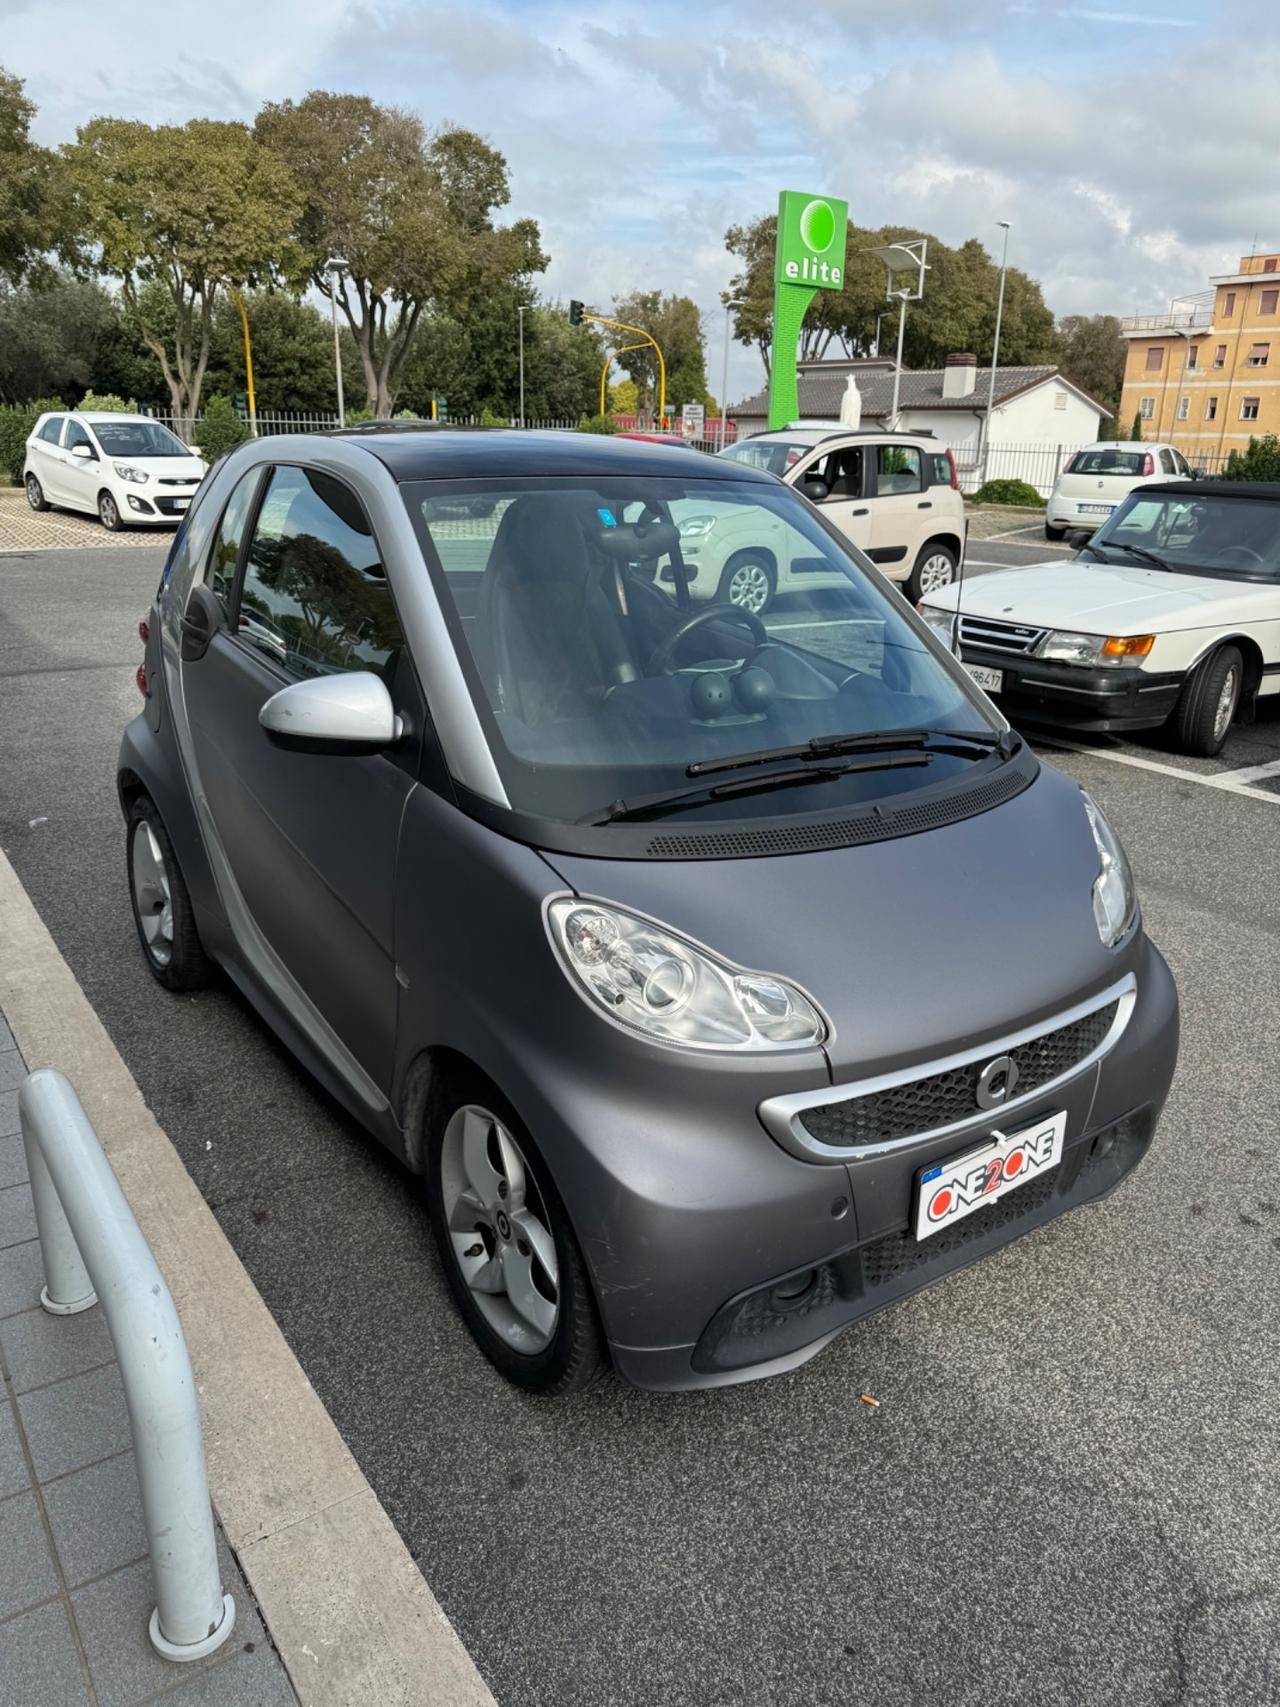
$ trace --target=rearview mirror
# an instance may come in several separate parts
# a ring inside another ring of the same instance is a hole
[[[77,443],[71,450],[71,455],[80,460],[95,460],[95,454],[91,447],[83,443]]]
[[[800,489],[804,496],[816,503],[825,500],[829,495],[830,489],[825,481],[817,477],[811,477],[801,482]]]
[[[259,722],[270,737],[285,745],[335,753],[377,752],[391,745],[403,734],[403,721],[396,713],[389,693],[381,678],[369,671],[336,674],[297,682],[272,695],[259,710]]]

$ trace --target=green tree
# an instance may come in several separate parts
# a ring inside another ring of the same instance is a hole
[[[336,390],[332,333],[328,315],[282,291],[245,292],[243,298],[249,324],[257,409],[262,412],[289,411],[318,416],[336,415]],[[232,397],[247,392],[242,324],[234,302],[222,298],[215,313],[206,378],[207,386]],[[347,336],[343,366],[348,375],[358,368],[355,348]]]
[[[700,314],[694,302],[687,296],[650,291],[633,293],[616,301],[612,318],[649,333],[661,347],[666,369],[666,406],[668,413],[677,413],[685,402],[703,402],[707,392],[704,342]],[[617,361],[636,383],[639,407],[643,411],[658,406],[658,371],[655,353],[647,346],[620,354]]]
[[[492,215],[510,199],[505,158],[471,131],[450,128],[429,136],[416,116],[356,95],[314,91],[301,100],[267,104],[257,117],[255,135],[290,166],[305,198],[296,228],[312,283],[328,297],[333,285],[325,260],[339,256],[346,264],[337,299],[356,341],[370,408],[379,416],[393,413],[404,367],[424,313],[433,311],[463,319],[467,298],[512,288],[546,266],[535,221],[526,219],[498,228]]]
[[[1229,455],[1223,477],[1230,480],[1280,482],[1280,437],[1270,434],[1259,438],[1251,437],[1247,452],[1232,451]]]
[[[265,282],[281,271],[297,271],[300,258],[290,236],[302,203],[287,166],[242,124],[194,118],[185,125],[151,127],[136,121],[98,117],[78,130],[78,140],[64,151],[74,192],[82,263],[119,279],[125,303],[136,320],[143,342],[159,361],[180,435],[185,437],[199,408],[219,294],[227,283],[242,286]],[[162,289],[143,293],[149,283]]]
[[[45,254],[65,236],[67,213],[65,185],[56,156],[30,141],[30,125],[36,109],[24,93],[23,81],[0,68],[0,277],[16,283],[45,269]]]
[[[211,463],[227,451],[249,438],[249,429],[228,397],[215,393],[209,397],[202,417],[194,426],[193,435],[203,458]]]
[[[117,304],[97,282],[76,279],[65,272],[51,270],[43,278],[10,290],[0,286],[0,401],[17,402],[52,393],[76,398],[94,381],[97,359],[116,333],[119,319]]]
[[[1126,346],[1116,317],[1102,314],[1090,316],[1067,316],[1058,322],[1059,364],[1065,376],[1107,407],[1109,415],[1114,418],[1118,413],[1124,373]]]
[[[1144,418],[1140,410],[1134,416],[1129,438],[1135,441],[1141,441],[1144,436]]]
[[[506,418],[516,418],[519,408],[519,329],[516,296],[505,290],[476,296],[467,304],[465,316],[426,314],[403,372],[402,396],[418,414],[429,415],[432,395],[444,395],[451,416],[479,414],[487,409]],[[564,306],[556,302],[527,301],[524,322],[526,419],[575,419],[598,410],[599,378],[604,351],[600,336],[592,325],[570,326]]]

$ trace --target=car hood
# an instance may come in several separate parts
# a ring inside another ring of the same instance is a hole
[[[108,454],[106,460],[112,464],[117,462],[144,471],[154,480],[168,479],[201,480],[207,471],[207,464],[197,456],[177,457],[173,456],[157,457],[142,457],[119,454]]]
[[[1275,610],[1276,587],[1221,578],[1166,572],[1140,565],[1109,565],[1073,560],[990,574],[931,592],[927,602],[933,608],[955,609],[958,602],[965,615],[1008,620],[1030,626],[1123,635],[1193,628],[1257,611],[1260,606]]]
[[[828,1054],[835,1080],[909,1064],[1035,1023],[1114,983],[1128,967],[1128,960],[1102,948],[1091,907],[1099,859],[1077,784],[1043,764],[1031,785],[1007,804],[943,828],[870,845],[786,856],[692,861],[621,861],[551,853],[543,855],[572,890],[646,914],[746,968],[782,974],[806,988],[833,1022]]]

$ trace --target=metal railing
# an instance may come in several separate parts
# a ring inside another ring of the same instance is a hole
[[[1210,330],[1213,320],[1213,305],[1186,310],[1172,311],[1156,314],[1121,317],[1119,321],[1120,332],[1131,334],[1155,334],[1165,332]]]
[[[62,1073],[43,1069],[28,1076],[19,1093],[19,1113],[45,1274],[40,1303],[51,1315],[75,1315],[100,1301],[108,1323],[125,1391],[156,1601],[148,1626],[151,1644],[162,1657],[176,1661],[196,1660],[216,1650],[231,1634],[235,1620],[234,1598],[222,1590],[194,1377],[177,1313],[165,1282],[74,1089]]]

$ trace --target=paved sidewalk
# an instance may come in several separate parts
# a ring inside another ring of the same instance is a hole
[[[0,487],[0,554],[72,547],[93,547],[150,546],[167,548],[171,544],[174,530],[166,527],[128,529],[115,533],[109,532],[92,516],[53,509],[39,514],[31,510],[22,487]]]
[[[133,1707],[153,1700],[204,1707],[297,1707],[287,1674],[266,1634],[245,1580],[219,1530],[223,1588],[236,1599],[236,1628],[222,1648],[203,1661],[175,1665],[156,1656],[146,1634],[154,1602],[127,1413],[106,1320],[99,1307],[66,1319],[48,1315],[37,1303],[43,1275],[17,1111],[18,1090],[27,1069],[0,1013],[0,1486],[0,1702],[7,1707]]]

